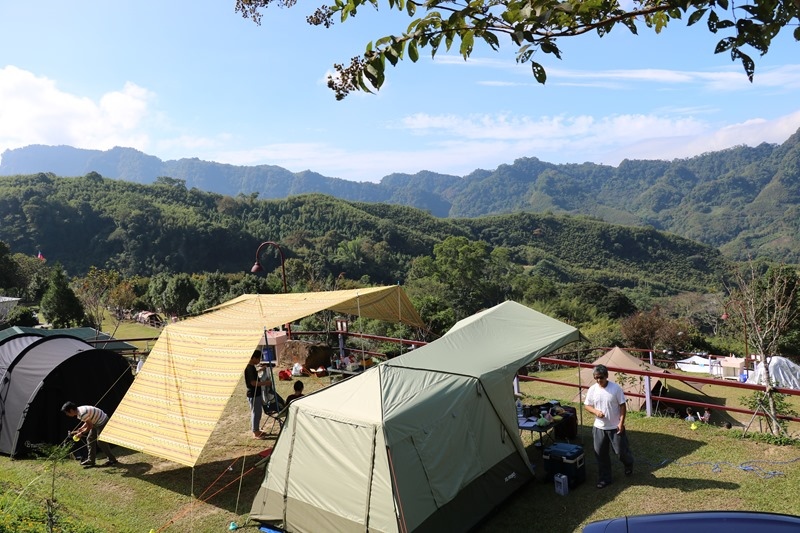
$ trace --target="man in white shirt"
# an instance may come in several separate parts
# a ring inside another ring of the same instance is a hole
[[[621,387],[615,383],[608,381],[608,369],[603,365],[598,365],[593,369],[594,384],[589,388],[584,404],[586,411],[594,415],[595,419],[593,427],[593,441],[595,456],[598,462],[599,474],[597,488],[603,488],[612,482],[612,469],[609,454],[609,447],[611,447],[624,466],[625,475],[632,475],[634,460],[630,450],[625,426],[626,408],[626,401],[624,393]]]
[[[116,458],[111,451],[108,444],[98,439],[100,433],[108,420],[108,415],[100,409],[94,406],[88,405],[78,406],[72,402],[66,402],[62,407],[62,412],[67,416],[76,418],[83,423],[75,430],[71,432],[74,436],[81,437],[86,437],[88,458],[80,463],[85,468],[91,468],[95,466],[96,451],[98,446],[105,454],[108,460],[101,466],[112,466],[118,463]]]

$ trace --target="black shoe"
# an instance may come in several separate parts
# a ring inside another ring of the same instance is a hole
[[[100,466],[104,467],[108,467],[113,466],[118,464],[118,460],[114,459],[110,459],[106,461]]]
[[[87,459],[83,461],[79,464],[85,468],[92,468],[96,466],[95,463],[95,461],[91,461]]]

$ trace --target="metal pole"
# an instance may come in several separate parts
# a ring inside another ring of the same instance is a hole
[[[270,241],[265,241],[260,244],[256,252],[255,265],[251,268],[251,272],[254,273],[265,270],[260,260],[260,256],[262,249],[266,246],[274,247],[278,251],[281,262],[281,268],[284,293],[288,293],[288,289],[285,268],[285,258],[281,248],[276,242]],[[287,323],[286,325],[287,335],[287,339],[291,339],[291,325]]]
[[[652,408],[651,385],[650,377],[648,374],[645,378],[645,389],[646,411],[646,416],[651,418],[652,414]],[[649,352],[649,358],[651,367],[651,371],[654,364],[653,352],[652,348]]]

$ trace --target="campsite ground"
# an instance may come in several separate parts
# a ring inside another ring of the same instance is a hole
[[[631,514],[685,510],[738,509],[770,511],[800,515],[800,445],[777,446],[751,439],[740,439],[741,430],[726,430],[718,425],[722,413],[717,413],[712,425],[701,425],[695,431],[681,419],[632,415],[629,420],[630,441],[637,459],[635,474],[629,478],[623,476],[619,465],[615,465],[615,483],[602,490],[595,489],[596,468],[589,452],[586,458],[587,482],[571,490],[567,496],[556,495],[553,484],[545,483],[540,451],[532,444],[529,434],[522,435],[537,470],[537,479],[501,506],[477,528],[480,533],[507,531],[577,532],[590,521]],[[11,460],[0,456],[0,507],[5,511],[25,500],[42,511],[53,487],[62,518],[69,516],[95,527],[94,531],[127,533],[196,531],[200,532],[227,531],[232,520],[244,527],[253,498],[263,478],[263,470],[255,467],[259,452],[273,445],[274,440],[258,441],[250,436],[244,386],[241,380],[195,469],[191,469],[151,456],[119,449],[120,466],[85,470],[69,459],[52,470],[52,464],[41,460]],[[569,404],[576,390],[543,383],[522,383],[530,404],[553,398]],[[737,404],[742,392],[712,385],[695,397],[698,402]],[[589,451],[591,446],[590,419],[584,416],[577,440]],[[328,378],[303,377],[308,393],[330,384]],[[548,372],[548,379],[569,381],[576,371],[567,369]],[[292,382],[278,382],[280,395],[289,395]],[[674,384],[671,392],[683,395],[679,384]],[[252,523],[241,529],[256,532]],[[750,417],[743,416],[738,421],[746,425]],[[21,531],[46,531],[42,528]]]

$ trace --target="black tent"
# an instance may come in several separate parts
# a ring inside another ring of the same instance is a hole
[[[80,405],[96,405],[111,415],[131,385],[133,377],[129,363],[123,356],[110,350],[98,349],[79,339],[64,335],[44,337],[33,335],[16,335],[0,341],[0,453],[16,457],[34,450],[42,444],[58,444],[64,441],[67,431],[77,426],[77,420],[66,417],[60,410],[64,402],[70,400]]]

